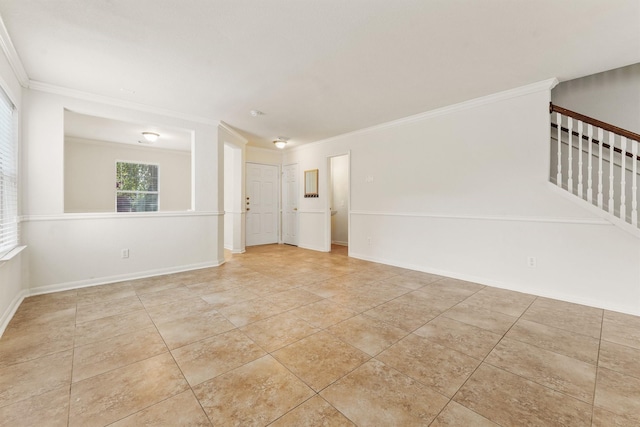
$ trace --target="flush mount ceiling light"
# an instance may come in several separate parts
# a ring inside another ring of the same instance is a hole
[[[261,111],[257,110],[251,110],[250,113],[251,116],[256,117],[263,115],[265,114]]]
[[[152,143],[157,141],[160,135],[158,133],[152,132],[142,132],[142,134],[146,141],[147,141]]]
[[[282,149],[286,146],[287,142],[286,140],[282,138],[279,138],[273,141],[273,142],[277,148]]]

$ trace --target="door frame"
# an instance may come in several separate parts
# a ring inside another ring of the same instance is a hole
[[[273,167],[276,167],[276,187],[278,190],[276,196],[276,202],[277,206],[276,211],[276,228],[275,232],[276,238],[276,244],[282,244],[282,217],[281,219],[282,205],[281,187],[282,177],[282,165],[278,164],[266,163],[247,161],[245,164],[245,172],[244,197],[246,200],[248,179],[247,178],[248,165],[250,164]],[[245,228],[248,221],[248,213],[244,205],[245,217]],[[245,231],[245,247],[248,246],[247,243],[248,230]]]
[[[300,205],[301,181],[299,178],[299,163],[291,163],[287,164],[283,164],[281,168],[280,203],[281,208],[280,212],[281,234],[280,243],[285,244],[289,244],[285,242],[284,231],[285,203],[285,187],[287,184],[284,176],[285,172],[285,168],[292,166],[296,166],[296,175],[297,189],[296,193],[297,199],[295,203],[298,207]],[[295,228],[296,242],[295,246],[298,246],[299,242],[299,216],[297,211],[295,214]]]
[[[336,157],[347,156],[347,192],[348,190],[347,199],[347,213],[348,243],[352,242],[351,237],[351,195],[352,191],[351,184],[351,150],[346,151],[348,152],[326,156],[327,173],[326,174],[326,190],[328,195],[332,184],[331,173],[331,159]],[[331,214],[330,208],[331,202],[328,197],[326,197],[325,206],[325,251],[330,252],[332,243]],[[350,244],[348,247],[348,255],[350,255]]]

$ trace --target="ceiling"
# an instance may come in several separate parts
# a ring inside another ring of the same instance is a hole
[[[191,151],[192,135],[191,131],[160,126],[153,124],[134,123],[82,114],[71,111],[65,109],[64,116],[64,131],[65,137],[70,137],[134,145],[141,147],[148,147],[184,151]],[[159,134],[158,140],[149,144],[143,137],[142,132],[151,132]]]
[[[0,14],[30,80],[227,123],[249,139],[251,145],[273,148],[272,140],[279,135],[290,138],[289,147],[322,139],[489,94],[555,77],[562,81],[640,62],[640,0],[317,0],[0,0]],[[254,108],[265,113],[254,118],[248,113]]]

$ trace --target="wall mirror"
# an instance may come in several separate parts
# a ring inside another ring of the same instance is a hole
[[[318,168],[313,170],[306,170],[304,173],[304,181],[305,185],[304,196],[305,198],[314,197],[318,197]]]
[[[193,131],[145,123],[131,123],[64,110],[64,211],[68,213],[186,211],[191,209],[191,185],[192,167],[191,162]],[[142,132],[151,132],[159,136],[153,141],[147,140]]]

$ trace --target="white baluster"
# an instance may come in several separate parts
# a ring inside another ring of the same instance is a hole
[[[638,225],[638,218],[637,205],[638,203],[637,198],[637,194],[638,190],[637,183],[638,167],[637,169],[638,162],[637,158],[638,152],[638,141],[632,141],[633,166],[632,169],[633,174],[632,177],[632,205],[631,220],[633,225],[636,226]]]
[[[567,173],[568,177],[568,183],[567,188],[570,193],[573,194],[573,168],[572,164],[573,160],[572,147],[573,119],[570,117],[568,117],[568,122],[567,126],[568,130],[568,169]]]
[[[562,187],[562,167],[561,144],[561,136],[562,120],[562,116],[558,111],[557,116],[557,175],[556,182],[557,186]]]
[[[580,198],[584,198],[583,191],[583,143],[582,139],[583,135],[583,125],[582,121],[578,121],[578,153],[579,157],[578,162],[578,194]]]
[[[603,188],[603,140],[604,136],[603,129],[598,128],[598,143],[599,147],[598,154],[598,183],[597,204],[599,208],[603,208],[603,192],[602,194]]]
[[[589,123],[587,127],[588,139],[588,169],[587,192],[587,201],[591,203],[593,202],[593,198],[592,173],[593,166],[592,165],[593,161],[592,157],[593,157],[592,151],[593,133],[593,126]]]
[[[615,153],[614,149],[615,139],[615,135],[613,132],[609,132],[609,155],[610,159],[609,161],[610,165],[609,167],[610,171],[609,178],[609,189],[608,210],[610,214],[614,214],[615,207],[614,198],[614,177]]]
[[[620,200],[620,218],[626,221],[626,158],[626,152],[627,140],[625,136],[621,136],[620,148],[622,153],[621,158],[621,176],[620,189],[621,193]]]

